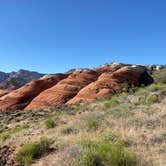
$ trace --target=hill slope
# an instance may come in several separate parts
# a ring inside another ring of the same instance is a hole
[[[90,103],[84,102],[71,105],[63,105],[54,107],[50,107],[43,109],[13,111],[8,110],[0,113],[1,130],[0,135],[0,154],[1,162],[7,166],[11,165],[14,166],[16,165],[15,155],[18,162],[25,164],[30,164],[34,166],[47,166],[95,166],[96,161],[100,165],[104,163],[109,166],[114,165],[118,162],[122,166],[164,166],[166,163],[165,157],[166,141],[166,112],[165,108],[166,102],[166,84],[161,84],[157,83],[146,87],[130,89],[130,93],[122,92],[122,93],[105,98],[97,99]],[[38,150],[39,141],[41,146]],[[42,153],[38,153],[40,151],[42,147]],[[113,159],[111,156],[114,154]]]
[[[14,72],[8,73],[0,72],[0,89],[3,90],[13,90],[18,88],[22,86],[28,82],[34,79],[40,78],[40,77],[44,75],[45,74],[43,74],[36,72],[25,70],[22,69],[16,72]]]
[[[27,110],[7,110],[0,112],[0,166],[17,166],[21,165],[44,166],[97,166],[112,166],[116,165],[123,166],[166,166],[166,161],[165,157],[166,153],[166,111],[165,107],[166,103],[166,67],[160,70],[156,69],[150,70],[156,83],[146,86],[136,87],[143,84],[148,85],[153,79],[147,75],[147,69],[144,67],[131,68],[131,66],[118,64],[113,67],[110,65],[106,65],[90,70],[74,70],[64,74],[49,75],[33,81],[27,84],[21,88],[11,93],[20,102],[13,104],[26,103],[28,99],[32,102],[34,97],[40,96],[50,88],[66,87],[68,94],[75,93],[79,90],[77,88],[71,89],[79,84],[85,87],[74,96],[69,102],[78,98],[83,98],[88,94],[87,99],[93,99],[91,102],[81,101],[71,105],[65,104],[37,109]],[[114,89],[114,93],[107,93],[110,95],[102,95],[94,99],[92,98],[94,91],[86,92],[88,86],[99,87],[99,89],[91,88],[98,92],[102,91],[107,92],[108,88]],[[82,81],[86,78],[90,78],[92,82]],[[139,75],[138,69],[146,73]],[[18,95],[21,89],[23,89],[21,97]],[[122,80],[129,79],[127,83]],[[121,84],[121,88],[116,88]],[[22,98],[22,96],[27,96],[27,98]],[[127,68],[131,70],[123,70]],[[83,95],[82,91],[86,91]]]
[[[11,109],[25,109],[23,108],[29,109],[40,108],[68,103],[69,104],[77,102],[81,100],[87,101],[91,101],[95,99],[95,98],[107,96],[111,94],[115,93],[119,91],[123,88],[124,84],[126,84],[130,87],[134,86],[147,85],[153,82],[153,78],[149,75],[147,67],[139,65],[133,65],[117,63],[110,64],[106,64],[96,68],[88,69],[77,69],[67,73],[61,74],[55,74],[52,78],[57,81],[50,83],[49,86],[45,86],[49,80],[45,77],[38,80],[29,83],[16,90],[15,90],[8,94],[0,97],[0,110]],[[46,83],[41,83],[41,79],[45,82]],[[56,78],[60,76],[60,78]]]

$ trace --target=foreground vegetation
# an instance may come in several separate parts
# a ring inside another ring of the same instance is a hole
[[[97,99],[91,103],[81,102],[71,106],[67,105],[46,108],[41,110],[33,110],[14,111],[8,110],[5,112],[0,113],[0,120],[1,124],[0,133],[0,146],[9,145],[15,149],[14,155],[11,156],[12,159],[21,165],[32,165],[36,166],[41,165],[56,166],[162,166],[166,165],[166,110],[166,84],[163,82],[156,81],[156,83],[146,87],[137,88],[129,92],[122,92],[111,97]]]
[[[52,142],[52,141],[48,139],[45,137],[44,137],[39,140],[41,141],[35,142],[31,142],[23,145],[19,151],[16,155],[16,159],[18,162],[18,163],[27,165],[31,164],[33,160],[38,158],[42,156],[44,154],[50,151],[50,146]]]

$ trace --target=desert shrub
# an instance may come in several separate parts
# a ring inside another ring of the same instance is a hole
[[[74,134],[78,132],[79,131],[72,126],[66,126],[61,129],[61,133],[66,135],[70,134]]]
[[[140,98],[139,96],[139,104],[143,104],[142,105],[146,104],[146,97],[145,96],[141,96]]]
[[[70,116],[72,116],[76,114],[76,110],[74,109],[70,109],[72,110],[68,110],[63,113]]]
[[[141,105],[148,104],[152,104],[158,101],[158,99],[157,95],[153,94],[151,94],[147,96],[143,96],[139,97],[139,104],[143,104]]]
[[[48,118],[47,120],[46,118],[45,124],[46,128],[54,128],[55,127],[55,123],[54,119],[50,118]]]
[[[152,104],[158,101],[158,99],[157,95],[153,95],[155,94],[152,95],[148,95],[146,99],[146,103],[148,104]]]
[[[132,127],[130,126],[135,127],[142,127],[144,124],[144,119],[136,117],[137,118],[132,118],[128,120],[127,125],[128,127]]]
[[[136,90],[136,94],[144,94],[148,92],[153,92],[157,91],[163,87],[161,86],[163,85],[154,83],[148,86],[141,87]]]
[[[160,85],[158,84],[154,84],[156,83],[152,84],[146,87],[144,87],[145,90],[149,92],[154,92],[160,89]]]
[[[102,140],[106,142],[117,142],[119,138],[118,137],[116,134],[109,132],[107,134],[107,132],[102,135]]]
[[[84,143],[81,143],[82,148],[82,152],[77,156],[77,165],[80,166],[121,166],[139,166],[139,161],[134,154],[130,152],[125,148],[123,144],[113,144],[109,142],[103,142],[105,141],[97,142],[87,140],[87,144],[84,140]]]
[[[87,122],[88,129],[93,130],[91,129],[96,130],[97,129],[99,124],[97,120],[98,119],[92,118],[94,119],[88,119]]]
[[[132,115],[134,115],[134,113],[131,109],[127,108],[124,107],[126,106],[122,107],[114,108],[108,111],[110,112],[107,112],[115,118],[126,118]]]
[[[156,110],[152,108],[148,108],[146,109],[142,109],[141,111],[146,114],[150,116],[151,115],[152,115],[156,113]]]
[[[146,128],[150,129],[154,129],[159,126],[161,125],[161,123],[160,119],[154,118],[150,118],[146,120],[144,120],[144,124]]]
[[[40,158],[43,154],[49,152],[50,150],[50,146],[52,143],[52,141],[45,137],[44,137],[42,138],[41,138],[39,142],[31,142],[23,145],[19,151],[16,155],[16,161],[21,164],[30,165],[34,159]]]
[[[102,120],[103,120],[103,116],[101,115],[94,114],[90,114],[86,116],[82,119],[82,120],[81,124],[83,128],[89,131],[90,130],[97,130],[98,129],[100,125]]]
[[[105,102],[104,106],[105,108],[109,108],[117,106],[119,103],[118,98],[117,97],[113,97],[111,98]]]
[[[0,135],[3,131],[4,132],[7,127],[8,126],[3,125],[5,124],[0,124]]]
[[[166,83],[166,67],[158,71],[155,71],[153,74],[153,76],[155,80],[155,82],[160,83]]]
[[[81,101],[76,102],[73,106],[73,109],[76,111],[80,111],[81,110],[83,112],[88,110],[88,108],[89,104],[86,102],[81,100]]]
[[[115,107],[108,109],[104,110],[105,116],[110,115],[114,118],[126,118],[135,114],[134,110],[133,112],[132,110],[133,104],[131,103],[124,103],[125,97],[123,100],[121,97],[121,102],[122,100],[121,104],[120,104]]]
[[[79,154],[77,153],[80,153],[82,148],[80,145],[76,144],[69,146],[66,150],[66,152],[67,156],[74,157],[75,157]],[[65,157],[66,157],[66,156],[65,155]]]
[[[164,133],[156,134],[151,138],[151,142],[154,143],[161,143],[165,141],[166,143],[166,132],[162,132]]]
[[[0,140],[3,141],[5,140],[13,134],[14,134],[21,131],[21,130],[29,128],[29,125],[27,123],[23,123],[23,124],[15,126],[14,128],[6,130],[6,131],[0,133]]]
[[[121,85],[121,92],[125,92],[129,91],[130,86],[128,82],[123,82]]]

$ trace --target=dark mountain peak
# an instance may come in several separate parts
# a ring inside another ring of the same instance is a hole
[[[16,89],[20,87],[30,81],[34,79],[37,79],[45,75],[37,72],[31,71],[30,71],[23,69],[19,69],[21,70],[11,72],[11,73],[0,72],[0,89]]]

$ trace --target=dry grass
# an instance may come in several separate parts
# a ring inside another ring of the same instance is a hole
[[[118,99],[118,104],[111,104],[110,99],[104,100],[97,100],[89,104],[88,103],[78,104],[75,106],[67,108],[67,110],[60,112],[55,110],[58,108],[46,108],[45,111],[48,111],[52,118],[58,119],[54,128],[45,129],[45,123],[44,123],[48,116],[44,116],[38,119],[30,125],[28,129],[11,134],[11,136],[2,142],[0,144],[16,145],[16,151],[18,151],[21,145],[28,142],[30,138],[32,142],[40,139],[40,137],[46,136],[54,141],[54,147],[58,147],[58,151],[45,156],[33,163],[34,166],[43,165],[53,166],[57,165],[62,166],[77,166],[75,155],[79,153],[80,149],[79,142],[86,139],[93,141],[97,141],[104,137],[112,141],[117,140],[123,142],[126,148],[138,156],[141,156],[140,166],[146,165],[153,166],[165,166],[166,164],[166,123],[166,97],[162,94],[166,94],[166,85],[156,85],[151,85],[153,86],[141,89],[132,94],[128,94],[124,93],[117,97]],[[142,96],[148,96],[151,95],[155,95],[158,97],[158,101],[148,103],[140,104],[138,99]],[[27,117],[25,121],[29,120]]]

